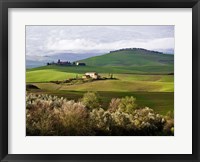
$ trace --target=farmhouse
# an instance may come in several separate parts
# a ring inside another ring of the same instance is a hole
[[[101,76],[97,74],[99,73],[93,72],[89,72],[85,73],[82,77],[83,79],[90,78],[95,79],[99,79],[100,77]]]

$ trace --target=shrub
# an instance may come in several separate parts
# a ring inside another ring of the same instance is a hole
[[[140,133],[140,134],[145,135],[161,135],[163,130],[163,127],[165,123],[165,120],[163,116],[154,112],[154,110],[147,107],[144,108],[135,110],[134,113],[134,122],[136,126]]]
[[[115,136],[124,135],[140,135],[144,136],[149,135],[174,135],[174,121],[173,116],[170,112],[165,116],[156,113],[151,109],[147,107],[138,109],[136,109],[135,100],[133,97],[126,97],[123,99],[112,99],[108,111],[98,107],[100,107],[99,101],[96,93],[86,93],[82,100],[87,101],[85,105],[83,101],[81,102],[76,102],[72,100],[69,101],[63,98],[42,94],[41,95],[29,94],[26,95],[26,125],[27,135],[38,135],[42,136],[53,135],[64,135],[62,136],[71,135],[75,136],[80,135],[111,135]],[[88,99],[93,99],[96,101],[94,103]],[[128,108],[126,107],[125,103],[130,104]],[[95,105],[94,106],[86,105],[90,103]]]
[[[165,135],[174,135],[174,119],[167,119],[163,129]]]
[[[93,109],[90,113],[90,122],[91,122],[96,133],[96,135],[110,135],[111,129],[113,124],[112,117],[110,113],[111,112],[106,111],[101,108],[99,109]]]
[[[37,100],[33,101],[31,107],[29,103],[28,108],[30,109],[27,109],[26,114],[26,125],[27,135],[54,135],[55,133],[54,128],[56,127],[55,123],[56,119],[55,115],[52,110],[51,107],[51,102],[45,101],[39,100],[41,99],[35,99]]]
[[[166,121],[164,125],[163,131],[165,135],[174,135],[174,112],[169,111],[165,117],[164,117]]]
[[[137,108],[137,104],[136,103],[135,104],[136,100],[135,98],[131,96],[132,97],[125,96],[127,97],[122,98],[118,107],[119,107],[120,110],[127,113],[131,113]]]
[[[120,98],[115,98],[111,99],[111,102],[110,102],[108,110],[111,112],[115,112],[118,108],[120,104],[121,100]]]
[[[165,117],[166,118],[170,119],[174,119],[174,111],[168,111]]]
[[[100,100],[99,95],[95,92],[87,92],[87,94],[86,92],[81,100],[84,105],[89,109],[91,110],[92,109],[100,108],[101,104],[100,106]]]
[[[90,120],[93,124],[94,129],[96,133],[96,135],[118,135],[116,136],[123,135],[162,135],[163,129],[165,123],[165,119],[160,115],[155,113],[152,109],[151,109],[147,107],[144,108],[135,110],[132,114],[123,112],[119,110],[119,109],[114,112],[110,112],[109,110],[106,111],[102,109],[93,109],[90,113]]]
[[[83,104],[79,102],[77,103],[72,100],[68,101],[62,98],[55,97],[55,96],[42,95],[38,95],[29,94],[27,97],[26,102],[27,106],[26,115],[26,125],[27,135],[41,135],[45,136],[50,135],[88,135],[92,134],[90,127],[89,116],[87,110]]]
[[[92,134],[91,130],[90,129],[90,125],[89,118],[87,110],[83,104],[79,102],[77,103],[76,103],[73,101],[68,101],[63,104],[60,109],[54,109],[54,112],[56,115],[59,126],[58,125],[59,129],[57,127],[58,133],[56,134],[69,135],[88,135]]]

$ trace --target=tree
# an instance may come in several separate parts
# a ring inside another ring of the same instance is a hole
[[[122,98],[120,104],[119,105],[119,109],[124,112],[128,113],[132,113],[137,107],[136,100],[137,99],[132,96],[131,97],[125,96],[127,97]]]
[[[87,92],[87,94],[86,92],[81,100],[84,105],[89,109],[91,109],[100,108],[101,104],[100,106],[100,99],[99,95],[95,92]]]

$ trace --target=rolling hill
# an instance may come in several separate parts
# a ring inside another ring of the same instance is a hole
[[[99,56],[96,56],[84,59],[78,61],[86,63],[86,66],[65,66],[53,65],[37,67],[38,68],[27,69],[26,78],[28,82],[39,82],[57,80],[61,80],[73,77],[77,75],[83,75],[85,72],[94,71],[101,74],[109,73],[118,74],[157,74],[161,75],[172,74],[174,71],[174,55],[164,54],[155,51],[151,51],[143,49],[138,49],[135,48],[131,49],[123,49],[115,51],[111,51],[110,53]]]
[[[134,49],[123,49],[115,51],[111,51],[110,53],[99,56],[92,57],[85,59],[79,61],[79,62],[83,62],[90,66],[152,66],[173,65],[174,61],[174,55],[165,54],[158,52],[154,51],[150,51],[145,49],[132,48]]]
[[[148,106],[154,109],[155,111],[165,115],[169,111],[173,111],[174,107],[174,75],[170,75],[174,72],[174,55],[164,54],[155,51],[151,51],[143,49],[121,49],[123,50],[111,51],[110,53],[99,56],[96,56],[85,59],[79,59],[79,62],[84,62],[87,66],[65,66],[55,65],[43,66],[26,70],[26,80],[27,84],[30,84],[39,88],[39,90],[32,90],[31,93],[45,93],[62,97],[66,97],[68,99],[79,100],[86,91],[96,91],[101,94],[103,103],[102,104],[105,108],[108,107],[109,103],[112,98],[119,98],[127,96],[136,96],[139,106]],[[91,71],[95,71],[100,74],[101,77],[108,77],[111,72],[116,79],[114,80],[98,80],[93,82],[89,82],[81,84],[75,84],[69,85],[64,83],[60,84],[53,83],[50,81],[65,80],[71,78],[81,78],[85,72],[89,72]]]

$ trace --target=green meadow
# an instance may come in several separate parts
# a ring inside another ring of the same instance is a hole
[[[29,82],[45,82],[53,80],[61,80],[76,77],[77,75],[81,77],[84,73],[88,72],[92,72],[94,71],[98,73],[103,73],[104,75],[105,71],[108,75],[109,73],[118,74],[138,74],[143,75],[141,74],[148,75],[152,74],[155,75],[165,75],[170,73],[174,70],[172,65],[149,66],[138,66],[122,67],[124,66],[119,67],[113,66],[109,67],[105,66],[102,67],[98,66],[78,66],[76,67],[72,66],[67,67],[61,66],[52,65],[50,66],[45,66],[31,69],[27,69],[26,76],[26,81]]]
[[[59,84],[51,83],[48,81],[59,80],[63,80],[69,78],[78,77],[76,76],[80,77],[84,74],[60,71],[48,69],[44,70],[32,70],[27,72],[27,83],[37,86],[40,90],[34,90],[31,92],[38,93],[45,93],[62,97],[69,99],[77,100],[81,98],[85,92],[90,91],[97,91],[101,97],[103,107],[107,108],[111,99],[114,98],[119,98],[127,96],[132,96],[136,97],[138,105],[142,107],[147,106],[153,108],[157,112],[164,115],[169,111],[173,111],[174,105],[174,75],[161,75],[155,74],[157,75],[121,74],[112,74],[117,80],[100,80],[87,83],[71,85],[70,86],[63,83]],[[105,77],[109,74],[105,73],[98,73],[103,77]]]
[[[147,106],[153,109],[157,112],[164,115],[169,111],[174,112],[174,74],[173,55],[168,55],[153,53],[146,53],[143,51],[121,51],[85,59],[79,61],[86,63],[86,66],[63,66],[53,65],[40,67],[26,70],[26,80],[27,84],[31,84],[37,86],[39,90],[28,90],[34,93],[45,93],[71,99],[78,101],[86,91],[94,91],[98,92],[101,98],[101,103],[103,108],[108,108],[109,103],[112,98],[121,98],[127,96],[134,96],[137,100],[137,104],[141,107]],[[50,81],[62,81],[71,78],[81,78],[85,72],[97,72],[102,77],[108,77],[111,73],[115,79],[111,80],[100,80],[84,83],[68,85],[65,83],[55,84]]]

